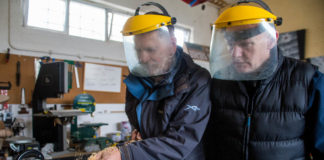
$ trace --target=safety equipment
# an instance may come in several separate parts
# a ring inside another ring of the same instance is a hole
[[[210,71],[213,78],[227,80],[257,80],[266,79],[274,73],[278,64],[277,51],[277,47],[276,43],[277,37],[275,26],[282,24],[282,19],[272,14],[270,9],[264,2],[256,0],[240,0],[237,4],[225,10],[214,23],[210,51]],[[245,5],[238,5],[242,3],[248,3],[251,2],[255,2],[264,8]]]
[[[134,16],[129,18],[125,24],[123,30],[121,31],[123,35],[124,36],[135,35],[144,33],[158,29],[164,26],[168,26],[173,25],[177,22],[175,17],[171,17],[164,7],[161,5],[157,3],[153,2],[148,2],[143,4],[136,9],[135,14]],[[139,15],[139,13],[140,7],[145,6],[149,6],[151,5],[155,6],[161,10],[163,14],[151,14]]]
[[[157,76],[165,74],[171,71],[173,66],[175,66],[174,53],[164,53],[167,52],[175,52],[168,49],[163,51],[159,50],[166,47],[171,48],[167,46],[170,45],[173,32],[173,26],[176,22],[176,18],[170,16],[163,6],[157,3],[153,2],[147,2],[138,7],[135,12],[135,15],[127,20],[121,32],[124,37],[124,49],[127,62],[130,72],[135,75],[141,77],[146,77]],[[149,12],[143,15],[139,15],[139,11],[142,6],[149,6],[152,5],[160,9],[162,13],[153,12]],[[153,34],[152,31],[158,31],[159,39],[152,40],[153,37],[147,34]]]
[[[172,25],[172,22],[171,17],[166,16],[162,15],[151,15],[147,14],[149,15],[140,15],[129,18],[124,26],[122,33],[124,37],[125,36],[136,35],[152,31],[168,25]]]

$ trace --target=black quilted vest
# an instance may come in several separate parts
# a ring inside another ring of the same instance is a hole
[[[245,82],[219,80],[213,79],[211,94],[213,106],[213,111],[211,119],[215,123],[213,129],[215,132],[213,136],[214,140],[213,155],[210,159],[221,160],[296,160],[305,159],[306,154],[304,137],[305,131],[305,114],[308,102],[308,90],[311,84],[312,78],[315,72],[315,67],[309,64],[280,56],[280,64],[277,72],[270,78],[259,82],[252,94],[249,92]]]

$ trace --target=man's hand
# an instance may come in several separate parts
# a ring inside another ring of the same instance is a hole
[[[121,155],[119,149],[116,147],[108,147],[101,151],[96,154],[94,154],[87,159],[89,160],[121,160]]]
[[[121,155],[119,149],[116,147],[109,147],[95,154],[91,155],[88,159],[89,160],[121,160]],[[137,141],[142,140],[140,133],[136,130],[136,129],[132,131],[132,134],[130,143],[134,141]]]
[[[131,140],[135,141],[134,140],[136,141],[141,140],[142,140],[140,133],[135,129],[132,131]]]

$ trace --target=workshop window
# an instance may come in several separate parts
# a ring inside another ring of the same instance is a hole
[[[189,42],[190,36],[190,29],[189,29],[182,27],[175,26],[175,29],[174,33],[177,40],[177,45],[181,46],[182,48],[184,44],[184,42]]]
[[[109,9],[102,8],[84,1],[68,0],[28,0],[28,11],[26,24],[29,26],[59,31],[63,32],[70,35],[104,41],[109,40],[117,41],[122,42],[123,38],[121,31],[125,23],[132,15],[117,11],[111,12],[111,10]],[[188,42],[190,37],[190,29],[180,26],[175,26],[175,35],[177,39],[177,45],[183,46],[184,42]]]
[[[60,31],[64,31],[65,22],[66,8],[66,0],[29,0],[28,7],[28,14],[27,25],[29,26],[36,27],[53,30]]]
[[[121,29],[122,30],[124,25],[129,17],[131,17],[130,15],[119,13],[113,13],[109,12],[108,15],[108,31],[109,39],[112,40],[121,42],[123,41],[123,37],[121,33]]]
[[[69,34],[71,35],[88,38],[105,41],[105,33],[106,21],[105,23],[106,12],[104,8],[94,7],[96,6],[87,5],[83,3],[73,1],[72,0],[70,4],[69,17]]]

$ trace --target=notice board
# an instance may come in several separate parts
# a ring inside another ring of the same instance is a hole
[[[121,84],[121,72],[122,68],[118,67],[104,65],[88,63],[85,63],[84,80],[84,84],[83,86],[85,91],[92,91],[113,92],[120,92]]]

